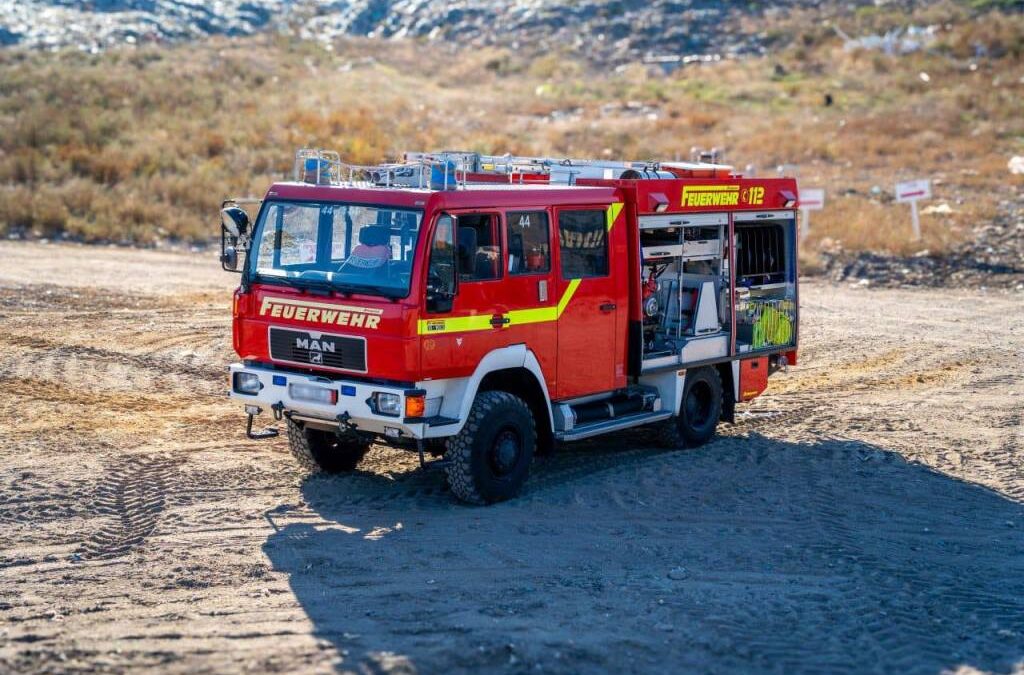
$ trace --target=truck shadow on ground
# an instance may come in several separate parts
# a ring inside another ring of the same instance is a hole
[[[696,451],[631,450],[619,439],[573,449],[538,464],[526,493],[520,499],[488,508],[461,507],[440,489],[441,477],[417,471],[397,479],[370,475],[308,479],[301,488],[305,506],[282,505],[267,516],[276,529],[263,547],[275,570],[286,574],[296,598],[314,625],[314,633],[338,650],[338,670],[370,672],[625,672],[937,672],[962,666],[1007,673],[1024,662],[1024,506],[993,491],[904,461],[899,455],[860,442],[827,440],[801,444],[755,436],[721,439]]]

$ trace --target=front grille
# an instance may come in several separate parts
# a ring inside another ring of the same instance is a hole
[[[312,367],[322,367],[362,372],[366,372],[366,341],[361,338],[283,329],[271,327],[269,332],[270,352],[271,359]]]

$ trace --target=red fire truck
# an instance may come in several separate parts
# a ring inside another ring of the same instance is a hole
[[[533,456],[559,444],[644,426],[656,427],[664,444],[695,447],[711,439],[720,421],[733,421],[735,406],[764,392],[770,372],[796,362],[798,333],[796,182],[788,178],[746,178],[719,162],[619,162],[451,153],[408,153],[399,163],[368,167],[345,166],[335,153],[305,149],[297,154],[295,180],[271,185],[253,222],[237,202],[226,201],[222,212],[222,266],[242,273],[233,308],[233,346],[242,361],[230,366],[231,397],[245,405],[249,438],[275,437],[276,429],[253,431],[253,417],[266,411],[286,423],[290,449],[310,470],[352,471],[375,441],[419,452],[421,463],[443,467],[453,494],[470,503],[490,503],[513,497],[525,482]]]

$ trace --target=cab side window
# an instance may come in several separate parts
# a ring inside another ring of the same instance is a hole
[[[563,278],[571,279],[606,276],[609,272],[608,239],[607,235],[606,212],[602,210],[571,210],[559,212],[558,219],[560,246],[561,268]]]
[[[508,270],[511,275],[522,275],[544,273],[550,271],[550,232],[548,216],[544,211],[521,211],[506,213],[509,255],[508,260]]]
[[[493,214],[470,214],[459,216],[457,222],[457,250],[459,281],[468,282],[498,279],[501,275],[501,242],[497,216]]]

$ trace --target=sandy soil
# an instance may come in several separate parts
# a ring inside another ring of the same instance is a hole
[[[885,291],[810,283],[804,286],[804,341],[800,366],[774,379],[769,392],[713,443],[696,451],[667,451],[634,434],[571,447],[536,465],[525,495],[491,509],[459,506],[409,454],[377,447],[354,476],[302,477],[281,441],[248,442],[241,413],[225,399],[232,276],[219,271],[212,256],[2,243],[0,256],[0,671],[122,671],[152,668],[177,673],[253,671],[460,672],[940,672],[946,670],[1024,672],[1024,295],[945,290]]]

